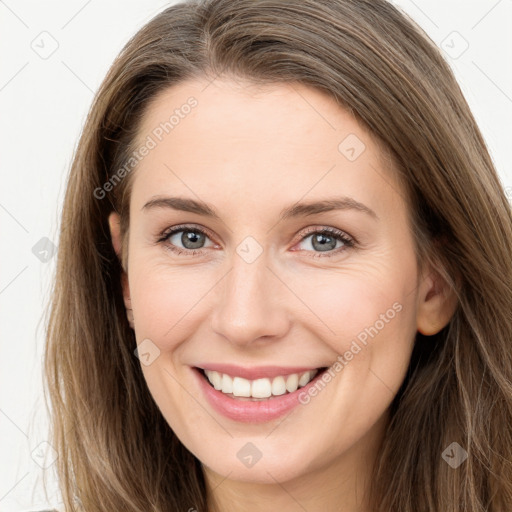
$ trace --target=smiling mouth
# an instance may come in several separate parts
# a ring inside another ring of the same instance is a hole
[[[263,378],[251,380],[240,377],[228,375],[228,374],[196,367],[196,368],[203,376],[210,386],[229,397],[244,400],[250,400],[254,401],[271,399],[280,396],[292,393],[305,386],[317,376],[327,370],[327,367],[323,367],[298,373],[277,376],[272,378]]]

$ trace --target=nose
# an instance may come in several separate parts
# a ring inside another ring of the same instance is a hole
[[[246,346],[256,343],[267,342],[283,337],[289,328],[290,324],[290,315],[286,305],[290,303],[290,298],[285,298],[286,288],[281,281],[268,266],[269,262],[264,251],[255,261],[248,263],[236,253],[233,254],[231,269],[218,285],[216,301],[211,319],[211,325],[213,330],[233,344],[239,346]]]

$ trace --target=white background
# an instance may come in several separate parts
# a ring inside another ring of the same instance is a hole
[[[58,229],[65,182],[75,146],[94,93],[120,49],[138,29],[170,3],[165,1],[63,0],[46,1],[0,0],[0,107],[0,149],[1,159],[0,224],[1,228],[0,303],[1,348],[0,371],[0,512],[34,510],[59,503],[51,464],[46,471],[39,466],[51,463],[52,450],[48,450],[46,462],[38,457],[45,449],[47,421],[42,397],[41,366],[45,322],[42,316],[48,299],[55,258],[43,262],[31,250],[45,236],[58,246]],[[504,185],[512,198],[512,70],[512,0],[403,0],[396,3],[414,18],[446,53],[482,131]],[[42,477],[45,472],[50,483],[50,502],[46,502],[42,489]],[[59,45],[50,57],[43,53]]]

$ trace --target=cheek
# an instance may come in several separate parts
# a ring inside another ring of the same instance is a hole
[[[171,268],[167,266],[140,263],[139,268],[134,264],[133,280],[130,281],[130,291],[137,334],[137,338],[150,338],[162,352],[172,351],[181,340],[191,335],[190,328],[194,315],[207,305],[208,293],[216,282],[216,273],[203,270],[200,272],[189,267]]]
[[[315,273],[314,279],[294,278],[301,280],[302,296],[307,298],[307,305],[315,315],[308,314],[311,319],[308,323],[316,336],[321,338],[334,352],[340,356],[336,374],[343,374],[344,385],[367,389],[369,403],[373,395],[386,399],[391,391],[396,392],[400,386],[409,362],[416,331],[416,307],[415,278],[416,266],[414,256],[398,258],[390,252],[375,259],[348,265],[342,270]]]
[[[339,354],[336,374],[341,376],[339,401],[347,400],[349,389],[358,389],[357,400],[370,410],[377,409],[390,401],[399,389],[408,367],[416,333],[416,296],[410,285],[413,281],[405,272],[399,278],[386,280],[385,275],[381,273],[381,279],[365,288],[357,281],[346,280],[347,294],[337,301],[338,306],[332,314],[338,313],[338,319],[334,329],[337,334],[328,338],[330,346]],[[359,406],[355,403],[347,404],[347,410],[358,410]]]
[[[297,307],[302,308],[300,319],[306,319],[310,327],[315,326],[316,335],[339,345],[335,349],[343,349],[345,341],[356,337],[368,327],[372,326],[377,322],[381,326],[381,315],[385,316],[384,321],[395,317],[400,304],[414,295],[410,293],[411,274],[415,267],[407,268],[407,263],[399,266],[367,258],[366,260],[355,263],[349,263],[338,269],[316,269],[305,272],[298,271],[288,275],[288,281],[293,289],[297,290],[305,305]]]

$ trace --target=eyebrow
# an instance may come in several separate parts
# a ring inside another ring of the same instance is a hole
[[[279,220],[284,220],[292,218],[303,217],[320,213],[338,210],[354,210],[366,213],[378,221],[378,216],[372,209],[350,197],[334,197],[328,199],[311,202],[296,203],[283,209],[280,213]],[[220,217],[215,208],[207,203],[189,198],[164,196],[157,196],[150,199],[141,209],[146,211],[157,208],[169,208],[175,210],[189,212],[219,220]]]

